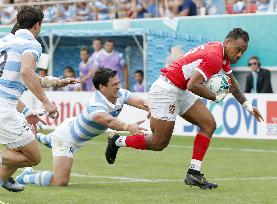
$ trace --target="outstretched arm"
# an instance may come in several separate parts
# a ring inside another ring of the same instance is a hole
[[[124,122],[119,119],[112,116],[108,113],[104,112],[99,112],[93,116],[93,120],[98,123],[111,129],[119,131],[128,131],[132,134],[143,134],[143,130],[144,131],[148,130],[139,126],[140,124],[144,122],[144,120],[131,124],[127,123]]]
[[[228,76],[231,80],[232,85],[231,86],[230,91],[236,100],[250,113],[255,116],[256,120],[260,122],[262,120],[264,120],[261,114],[257,108],[252,106],[247,100],[247,97],[246,99],[245,95],[241,89],[241,88],[238,82],[235,78],[233,74],[231,73],[226,75],[228,75]]]
[[[142,97],[141,97],[137,95],[131,95],[128,100],[127,104],[134,107],[145,110],[145,111],[149,111],[149,107],[148,109],[149,104],[147,100]]]

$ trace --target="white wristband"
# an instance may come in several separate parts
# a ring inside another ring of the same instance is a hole
[[[59,78],[51,76],[46,76],[42,78],[41,81],[41,86],[44,88],[57,87],[57,85]]]
[[[28,114],[30,109],[29,108],[25,106],[21,113],[26,117],[30,115]]]
[[[253,106],[247,101],[245,101],[242,105],[242,107],[246,109],[248,112],[252,113],[253,111]]]

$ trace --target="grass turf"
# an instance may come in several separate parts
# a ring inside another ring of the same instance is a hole
[[[4,189],[0,189],[0,203],[19,204],[53,203],[57,204],[72,203],[111,203],[115,204],[156,203],[209,203],[213,204],[218,203],[260,203],[277,203],[277,175],[276,171],[277,165],[275,161],[277,154],[277,141],[271,140],[255,140],[233,139],[213,138],[212,142],[202,165],[202,171],[207,178],[219,184],[219,188],[212,190],[202,190],[196,187],[188,187],[184,185],[183,180],[190,161],[193,141],[193,137],[173,137],[169,146],[164,151],[160,152],[145,151],[122,148],[119,150],[118,157],[114,165],[110,165],[106,163],[104,155],[106,144],[106,135],[102,135],[91,141],[76,154],[72,170],[72,175],[69,187],[49,187],[27,186],[23,192],[19,193],[12,193],[8,192]],[[33,169],[37,170],[50,170],[52,166],[51,150],[41,145],[42,157],[42,163]]]

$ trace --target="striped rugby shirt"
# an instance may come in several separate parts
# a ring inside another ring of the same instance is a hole
[[[10,104],[17,105],[18,101],[23,93],[27,88],[23,80],[20,72],[21,66],[21,56],[25,53],[29,52],[33,53],[37,62],[39,60],[42,50],[40,43],[36,40],[31,32],[26,29],[20,29],[14,35],[10,34],[0,39],[0,97],[0,101],[2,101]]]
[[[97,90],[82,111],[70,124],[70,134],[73,140],[78,143],[82,143],[105,132],[108,128],[94,121],[93,118],[95,114],[104,112],[110,114],[114,117],[117,117],[121,111],[124,104],[127,104],[128,100],[131,95],[130,91],[124,89],[120,89],[118,94],[119,94],[116,104],[113,104],[106,99],[106,97]]]

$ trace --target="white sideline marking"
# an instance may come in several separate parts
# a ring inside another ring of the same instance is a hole
[[[10,203],[6,203],[2,201],[0,201],[0,204],[8,204]]]
[[[277,153],[277,150],[273,150],[259,149],[243,148],[237,148],[221,147],[213,147],[209,148],[209,151],[230,151],[243,152],[247,152],[264,153]],[[184,145],[172,145],[174,144],[170,145],[169,144],[168,148],[177,148],[192,149],[193,147],[194,146]],[[91,141],[91,142],[86,143],[90,145],[96,144],[100,144],[105,143],[106,145],[106,142],[95,142]]]
[[[96,184],[100,184],[119,183],[158,183],[177,182],[183,182],[183,179],[156,179],[136,178],[126,177],[116,176],[112,176],[90,175],[75,173],[71,173],[71,176],[75,177],[84,178],[92,178],[96,179],[100,178],[105,179],[110,179],[115,181],[100,181],[90,182],[88,183]],[[236,177],[216,178],[208,178],[208,180],[217,181],[242,181],[261,180],[277,180],[277,176],[272,176],[274,177],[241,177],[243,178]],[[34,170],[36,171],[32,171],[35,173],[44,172],[41,170]],[[69,183],[72,184],[81,184],[79,183]],[[0,204],[2,204],[1,202],[0,200]],[[24,169],[19,169],[22,170]]]

